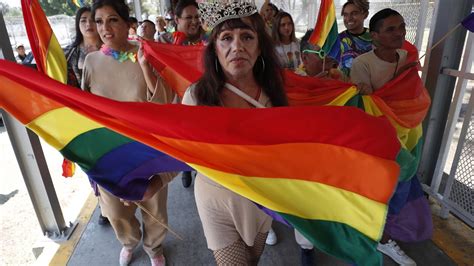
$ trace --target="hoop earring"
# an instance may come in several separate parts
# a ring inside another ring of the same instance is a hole
[[[262,72],[266,71],[265,70],[265,64],[264,59],[261,55],[260,57],[262,61]]]
[[[215,67],[216,73],[219,73],[218,65],[217,58],[215,60]]]

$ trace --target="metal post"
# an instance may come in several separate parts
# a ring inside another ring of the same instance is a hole
[[[463,101],[463,97],[466,89],[467,81],[466,77],[462,76],[458,77],[458,81],[456,86],[452,104],[451,104],[448,116],[448,122],[445,129],[442,140],[439,155],[437,160],[431,185],[432,192],[438,193],[444,171],[444,169],[454,133]],[[474,38],[472,33],[469,33],[467,40],[467,45],[465,50],[463,63],[459,72],[464,73],[468,72],[472,65],[472,61],[474,58],[473,48],[474,44],[473,45]],[[443,74],[449,75],[450,71],[444,69]]]
[[[425,85],[429,92],[432,100],[431,108],[424,125],[426,130],[425,139],[421,160],[418,172],[423,183],[430,184],[432,179],[441,144],[445,126],[456,80],[455,77],[440,74],[443,68],[457,69],[459,65],[465,40],[466,32],[465,28],[456,31],[443,43],[433,50],[425,62],[428,62],[424,76],[426,81]],[[436,7],[437,15],[432,27],[432,32],[430,40],[430,45],[441,38],[444,34],[454,27],[471,12],[473,0],[457,0],[455,6],[450,0],[439,0]]]
[[[39,139],[36,135],[3,110],[0,109],[2,117],[13,147],[16,157],[37,216],[39,223],[44,234],[56,240],[66,240],[68,235],[72,230],[65,223],[61,209],[51,178]],[[1,54],[7,59],[11,61],[15,61],[4,22],[3,16],[0,12],[0,46]]]
[[[133,0],[135,13],[135,17],[136,17],[138,21],[142,21],[144,19],[142,19],[141,2],[140,0]]]
[[[418,21],[416,37],[414,44],[417,47],[418,51],[421,51],[423,40],[424,33],[426,26],[426,22],[428,14],[429,7],[429,3],[428,0],[421,0],[420,11],[420,15],[418,19]]]

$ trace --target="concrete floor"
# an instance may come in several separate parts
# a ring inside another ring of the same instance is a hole
[[[183,188],[181,184],[181,179],[179,175],[169,186],[168,204],[169,224],[173,230],[183,237],[184,241],[177,239],[169,233],[164,242],[164,252],[168,265],[215,265],[212,254],[207,248],[204,236],[194,200],[193,187]],[[101,226],[97,224],[98,208],[96,208],[68,262],[68,266],[98,265],[105,266],[118,264],[118,258],[121,246],[116,239],[111,226]],[[269,265],[273,266],[286,265],[300,265],[300,253],[299,248],[294,239],[293,231],[285,226],[275,222],[273,226],[279,239],[275,246],[266,246],[259,265]],[[427,265],[441,265],[445,266],[456,265],[448,256],[431,241],[425,241],[420,243],[404,244],[399,244],[420,266]],[[348,265],[336,259],[320,252],[316,252],[316,260],[318,265]],[[135,250],[131,265],[150,265],[150,262],[144,250],[140,247]],[[396,265],[390,258],[384,257],[384,265]]]

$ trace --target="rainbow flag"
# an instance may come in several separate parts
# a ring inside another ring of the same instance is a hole
[[[38,70],[39,71],[60,82],[65,83],[67,82],[67,61],[63,51],[49,23],[45,14],[37,0],[22,0],[21,2],[25,24],[32,51],[35,58]],[[70,177],[74,175],[75,171],[75,164],[68,160],[64,159],[62,164],[63,174],[64,177]]]
[[[67,82],[67,63],[62,49],[56,37],[53,32],[51,27],[41,6],[37,0],[21,0],[22,10],[26,29],[30,43],[31,48],[36,61],[37,67],[39,71],[60,82],[65,83]]]
[[[183,162],[228,188],[281,215],[322,250],[347,261],[359,264],[381,264],[381,256],[376,250],[376,244],[382,233],[388,203],[398,179],[399,167],[395,160],[400,149],[395,130],[387,119],[369,116],[354,107],[291,107],[260,109],[238,109],[214,107],[199,107],[176,105],[159,105],[148,103],[117,102],[70,88],[24,67],[0,60],[0,106],[10,113],[63,153],[65,157],[75,161],[83,168],[90,167],[88,174],[101,185],[118,188],[134,192],[134,183],[127,183],[121,179],[102,179],[98,176],[115,176],[115,171],[133,164],[134,155],[126,149],[119,151],[114,148],[119,142],[120,147],[143,145],[141,149],[148,149],[148,167],[158,171],[183,170]],[[108,130],[119,132],[128,138],[113,139],[106,135]],[[163,163],[156,158],[165,153],[176,159]],[[136,182],[147,182],[150,176],[140,175],[137,169]],[[128,160],[115,160],[122,153]]]
[[[71,0],[72,3],[76,6],[80,8],[81,7],[85,6],[85,4],[84,0]]]
[[[331,57],[339,61],[340,53],[340,40],[339,40],[335,9],[334,0],[321,0],[321,4],[319,10],[318,17],[312,34],[310,37],[309,42],[320,47]]]
[[[318,79],[300,76],[290,71],[284,71],[285,88],[291,106],[304,106],[308,105],[317,106],[329,105],[334,106],[355,106],[374,116],[387,116],[396,130],[402,149],[397,159],[400,164],[402,171],[400,177],[400,181],[406,181],[415,175],[421,153],[422,139],[422,128],[421,123],[426,115],[431,102],[429,96],[415,68],[413,68],[391,81],[371,95],[361,96],[353,84],[329,79]],[[148,60],[173,89],[182,96],[187,88],[202,75],[202,57],[203,47],[184,47],[174,46],[152,42],[143,42],[145,54]],[[407,62],[416,61],[418,54],[416,47],[405,41],[403,49],[408,50]]]
[[[361,96],[352,84],[326,79],[317,79],[299,76],[289,71],[285,71],[285,88],[291,106],[304,106],[308,105],[317,106],[329,105],[340,106],[355,106],[374,116],[387,116],[395,129],[402,148],[396,158],[401,168],[397,189],[390,203],[390,218],[387,228],[393,238],[403,241],[421,241],[429,238],[432,231],[431,217],[427,203],[416,189],[416,182],[420,182],[414,176],[419,163],[423,141],[421,123],[426,115],[430,104],[430,98],[419,77],[416,68],[413,68],[403,74],[369,96]],[[195,54],[201,52],[198,47],[188,50],[151,43],[145,43],[145,50],[150,62],[159,70],[161,74],[179,93],[183,93],[187,87],[201,75],[202,71],[198,66],[202,66],[201,57]],[[418,55],[416,47],[405,41],[404,49],[408,51],[408,62],[417,61]],[[268,212],[277,220],[286,222],[283,218],[272,212]],[[416,217],[417,222],[408,222]]]

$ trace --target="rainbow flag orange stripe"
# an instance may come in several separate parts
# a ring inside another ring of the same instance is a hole
[[[353,107],[292,107],[261,109],[234,109],[228,108],[117,102],[69,88],[35,72],[18,65],[0,61],[0,106],[13,115],[61,151],[70,146],[69,153],[62,153],[68,158],[74,160],[90,160],[81,148],[97,153],[95,164],[100,164],[103,156],[114,154],[113,150],[103,149],[104,138],[80,138],[101,130],[103,126],[127,136],[127,140],[106,139],[110,142],[122,142],[122,146],[127,145],[129,140],[136,140],[186,163],[226,187],[279,214],[305,235],[322,250],[347,261],[359,264],[380,264],[381,256],[376,250],[376,244],[381,235],[387,211],[387,205],[398,179],[399,167],[395,160],[400,149],[395,130],[387,119],[372,117]],[[104,180],[100,178],[97,183],[112,187],[125,186],[128,191],[135,188],[121,179]],[[96,173],[114,172],[121,164],[116,164],[95,168]],[[149,162],[158,172],[160,163],[155,160],[156,156],[150,158]],[[164,163],[168,170],[181,170],[183,166]],[[145,184],[149,176],[136,176]],[[80,142],[85,139],[90,142]]]
[[[65,83],[67,82],[67,62],[59,42],[53,32],[51,27],[41,6],[37,0],[21,0],[23,15],[26,28],[32,51],[39,71],[60,82]]]

